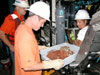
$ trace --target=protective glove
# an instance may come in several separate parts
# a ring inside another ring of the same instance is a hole
[[[64,63],[65,62],[61,59],[57,59],[55,60],[43,61],[44,67],[43,69],[49,69],[54,68],[56,70],[60,69],[63,65]]]
[[[50,47],[44,46],[39,45],[38,48],[39,46],[39,50],[43,50],[48,48]]]
[[[75,40],[75,35],[73,31],[71,31],[70,37],[72,41]]]

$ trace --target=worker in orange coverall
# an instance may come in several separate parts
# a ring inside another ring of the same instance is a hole
[[[3,24],[1,25],[0,30],[0,38],[4,43],[5,44],[9,47],[12,61],[12,66],[14,63],[14,39],[15,31],[18,25],[23,21],[24,21],[24,15],[26,14],[26,10],[25,9],[29,7],[28,2],[28,0],[14,0],[16,1],[12,4],[15,6],[15,9],[13,13],[8,15],[5,19]]]
[[[11,52],[14,52],[14,39],[15,31],[17,27],[20,23],[20,22],[24,21],[24,15],[26,14],[26,10],[25,9],[29,7],[28,2],[27,0],[22,1],[24,0],[15,0],[14,4],[12,5],[15,5],[15,9],[13,13],[14,14],[9,14],[5,19],[3,24],[1,25],[0,30],[0,39],[9,47]]]
[[[49,69],[53,68],[57,70],[61,68],[63,66],[64,62],[62,59],[51,60],[45,61],[40,61],[39,49],[37,41],[35,37],[35,35],[32,30],[35,30],[36,31],[40,29],[40,27],[43,27],[45,22],[46,22],[47,19],[49,21],[50,14],[50,10],[49,5],[44,2],[40,1],[38,1],[31,5],[29,9],[27,9],[29,12],[29,17],[26,19],[24,23],[20,24],[17,29],[15,35],[15,75],[42,75],[42,74],[41,70],[44,69]]]

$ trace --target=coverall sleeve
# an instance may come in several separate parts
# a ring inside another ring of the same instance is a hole
[[[1,30],[7,34],[9,34],[15,27],[14,28],[15,24],[14,21],[10,15],[8,15],[5,19],[3,23],[0,28],[0,30]]]

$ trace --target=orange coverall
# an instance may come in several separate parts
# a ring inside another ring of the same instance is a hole
[[[19,25],[19,26],[16,31],[15,36],[15,75],[41,75],[42,72],[40,71],[25,71],[21,68],[26,68],[32,66],[36,63],[40,62],[40,58],[38,46],[35,36],[32,30],[32,29],[27,26],[23,24]]]

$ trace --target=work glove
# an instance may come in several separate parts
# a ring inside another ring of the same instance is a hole
[[[57,59],[55,60],[43,61],[42,61],[44,65],[44,68],[42,69],[49,69],[54,68],[56,70],[60,69],[64,64],[64,61],[61,59]]]
[[[48,48],[50,47],[39,45],[38,48],[39,46],[39,50],[43,50]]]
[[[70,37],[72,41],[75,40],[75,35],[73,31],[71,31]]]

